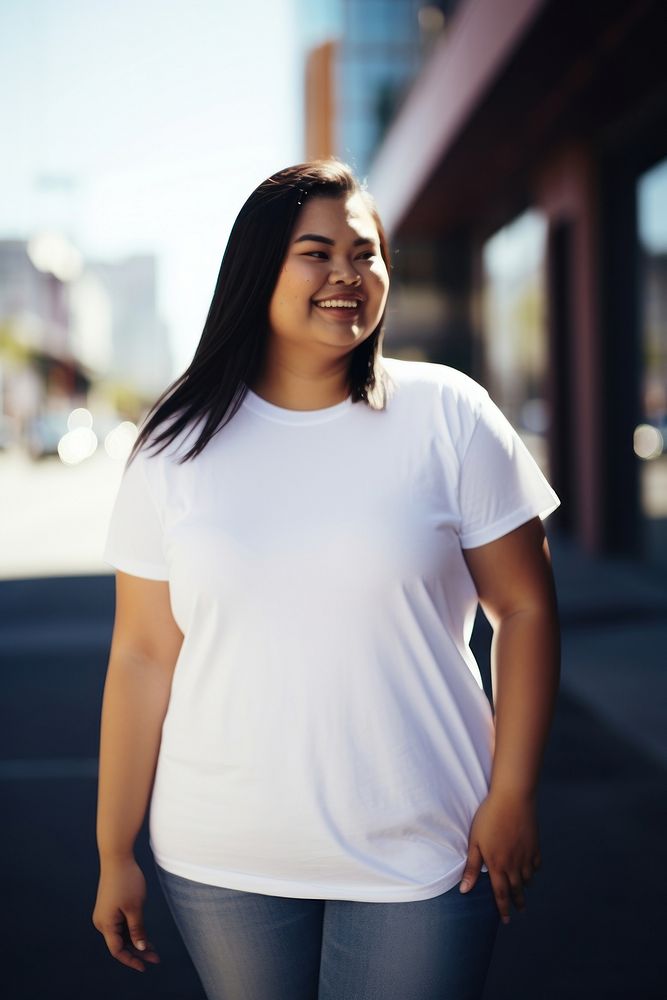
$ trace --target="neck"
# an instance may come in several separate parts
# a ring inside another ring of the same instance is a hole
[[[294,410],[308,410],[321,409],[338,404],[346,399],[350,392],[348,377],[348,358],[339,358],[329,365],[315,363],[311,357],[308,362],[297,363],[293,360],[289,361],[274,359],[264,365],[262,371],[250,384],[251,389],[268,402],[281,407]]]

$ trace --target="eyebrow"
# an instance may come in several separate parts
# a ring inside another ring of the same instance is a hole
[[[297,238],[293,243],[298,243],[304,241],[310,241],[323,243],[331,246],[335,245],[335,240],[329,238],[321,235],[308,233]],[[377,242],[376,238],[360,237],[353,241],[353,246],[356,246],[368,243],[373,244]]]

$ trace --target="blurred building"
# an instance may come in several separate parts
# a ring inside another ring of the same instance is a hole
[[[105,367],[107,377],[128,382],[139,395],[152,400],[165,389],[171,378],[172,361],[166,324],[159,316],[157,301],[157,260],[152,254],[129,256],[117,261],[89,261],[85,272],[89,281],[103,291],[109,306],[107,317],[111,347]]]
[[[366,174],[373,156],[436,39],[443,31],[448,17],[457,5],[457,0],[428,4],[413,0],[300,0],[304,38],[307,48],[305,88],[305,158],[333,155],[342,156],[361,177]]]
[[[305,159],[310,160],[334,155],[336,147],[336,111],[337,103],[334,88],[336,49],[336,41],[326,40],[312,47],[306,54],[304,114],[305,128]]]
[[[138,256],[119,261],[86,263],[68,239],[54,232],[37,234],[32,240],[0,240],[0,448],[18,443],[35,456],[55,453],[59,439],[67,429],[67,419],[73,407],[88,406],[92,395],[97,408],[108,413],[117,408],[135,418],[146,402],[163,390],[170,378],[171,361],[166,330],[156,311],[156,260],[151,256]]]
[[[21,329],[22,340],[27,343],[35,340],[35,345],[59,352],[67,347],[67,310],[63,284],[52,275],[39,270],[28,255],[28,243],[24,240],[0,240],[0,316],[7,320],[12,319]]]
[[[70,336],[70,312],[67,280],[75,275],[79,260],[66,242],[58,244],[52,240],[15,240],[0,240],[0,448],[17,441],[25,443],[36,420],[44,418],[48,410],[70,409],[84,401],[91,382],[91,373],[73,351]],[[54,262],[55,270],[47,266],[48,261]]]
[[[449,9],[426,62],[402,98],[370,166],[369,183],[392,239],[393,267],[386,352],[429,358],[467,370],[487,386],[543,464],[563,500],[558,523],[590,551],[627,553],[664,567],[667,563],[667,331],[665,324],[667,227],[667,24],[660,0],[589,0],[585,5],[563,0],[463,0]],[[337,64],[349,77],[338,87],[337,121],[346,114],[343,95],[353,95],[368,108],[377,96],[341,55]],[[345,141],[359,143],[359,163],[364,163],[373,140],[342,128],[334,152],[346,156]],[[412,5],[362,3],[367,20],[381,9]],[[341,47],[369,44],[370,33],[337,43]]]

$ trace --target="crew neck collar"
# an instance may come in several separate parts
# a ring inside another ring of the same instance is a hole
[[[294,410],[278,406],[262,398],[247,386],[247,391],[242,405],[255,414],[273,422],[294,425],[309,425],[327,422],[344,415],[352,406],[353,401],[351,393],[344,401],[328,407],[312,410]]]

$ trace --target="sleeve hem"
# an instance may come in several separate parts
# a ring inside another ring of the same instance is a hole
[[[493,524],[469,533],[460,535],[460,544],[463,549],[477,547],[494,541],[537,516],[544,519],[560,506],[560,499],[554,494],[550,502],[545,505],[527,505],[511,513]]]
[[[103,557],[103,561],[114,569],[116,569],[131,575],[158,581],[168,581],[169,577],[167,569],[161,566],[132,559],[109,557],[106,553]]]

